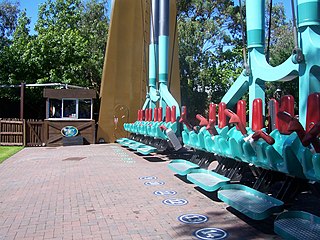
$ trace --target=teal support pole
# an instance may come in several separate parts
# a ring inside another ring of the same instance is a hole
[[[158,47],[159,25],[159,1],[157,0],[153,0],[151,1],[150,22],[150,33],[149,56],[149,87],[145,102],[142,109],[150,108],[154,109],[156,107],[156,103],[159,99],[159,92],[158,92],[156,83],[157,81],[157,77],[158,55]]]
[[[258,49],[263,52],[264,51],[265,39],[265,0],[247,0],[246,6],[247,22],[247,34],[248,48],[254,48]]]
[[[160,35],[159,38],[159,80],[160,85],[163,84],[167,85],[168,79],[168,61],[169,43],[169,36],[164,35]]]
[[[314,92],[320,92],[320,58],[319,60],[320,52],[320,0],[297,0],[298,25],[300,46],[306,62],[300,63],[299,76],[299,120],[304,127],[306,127],[306,115],[307,101],[308,95]]]
[[[299,65],[295,60],[294,56],[290,56],[285,62],[278,66],[274,67],[270,66],[267,62],[264,53],[264,45],[265,39],[264,35],[265,31],[264,13],[265,9],[265,0],[247,0],[246,8],[247,22],[247,33],[248,37],[247,42],[249,51],[248,56],[249,60],[248,61],[250,69],[250,76],[246,76],[244,72],[241,74],[223,98],[222,101],[226,103],[228,107],[233,107],[240,98],[249,90],[249,126],[252,126],[252,103],[255,98],[261,98],[263,102],[263,113],[265,116],[265,82],[285,81],[289,81],[299,76]]]
[[[305,128],[306,122],[307,99],[310,94],[316,92],[320,92],[320,4],[320,0],[297,0],[298,46],[294,50],[292,55],[283,63],[275,67],[270,66],[266,61],[264,53],[264,12],[265,0],[247,0],[246,8],[248,39],[250,76],[246,77],[242,74],[235,82],[223,98],[222,101],[226,103],[228,107],[232,107],[235,103],[244,93],[246,89],[249,89],[249,96],[250,127],[252,122],[252,101],[256,98],[261,98],[265,102],[264,87],[264,82],[270,82],[279,81],[283,82],[292,80],[299,76],[299,120]]]
[[[319,12],[320,6],[320,2],[317,0],[298,0],[298,27],[300,28],[306,26],[319,26],[320,24],[320,20],[319,22],[320,16],[320,10]]]
[[[171,94],[168,89],[168,75],[169,53],[169,18],[170,8],[169,10],[170,0],[159,0],[159,8],[160,6],[159,13],[159,81],[160,103],[160,108],[161,106],[164,112],[167,106],[171,107],[176,106],[176,117],[178,118],[180,115],[180,110],[179,106],[177,102]]]
[[[263,55],[265,60],[264,52],[265,42],[265,0],[247,0],[246,8],[247,22],[247,38],[249,54],[249,66],[254,67],[254,64],[252,64],[252,58],[251,56],[255,53]],[[254,99],[258,98],[262,99],[263,105],[262,103],[263,109],[263,114],[265,117],[265,82],[261,81],[256,75],[252,74],[249,77],[249,123],[252,128],[252,104]],[[251,73],[252,71],[255,69],[251,69]]]

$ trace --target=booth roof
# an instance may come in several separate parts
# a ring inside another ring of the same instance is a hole
[[[93,89],[44,89],[43,96],[46,98],[60,99],[65,98],[71,98],[86,99],[90,98],[91,99],[95,99],[96,97],[96,91]]]

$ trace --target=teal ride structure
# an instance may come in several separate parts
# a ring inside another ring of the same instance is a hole
[[[273,67],[267,62],[265,54],[265,0],[246,0],[247,47],[248,51],[246,67],[219,103],[210,103],[208,118],[198,114],[196,118],[199,122],[199,126],[191,126],[187,117],[187,107],[180,107],[169,92],[167,87],[168,55],[168,0],[152,1],[151,31],[149,54],[149,89],[145,103],[138,113],[138,120],[134,123],[125,123],[124,128],[131,133],[129,138],[117,139],[118,143],[142,154],[148,155],[157,152],[172,154],[176,157],[168,165],[169,169],[208,192],[217,192],[218,198],[246,216],[255,220],[274,218],[274,232],[286,239],[320,239],[320,218],[316,214],[303,211],[290,211],[289,206],[301,192],[311,192],[319,201],[320,189],[320,50],[320,0],[297,0],[295,5],[296,18],[294,13],[293,20],[297,31],[295,35],[295,46],[290,57],[279,66]],[[266,103],[265,82],[285,82],[287,81],[299,81],[299,111],[297,116],[294,110],[295,99],[290,95],[282,96],[280,100],[272,99]],[[249,91],[249,102],[240,99]],[[246,116],[248,104],[249,116]],[[213,164],[216,169],[210,169]]]

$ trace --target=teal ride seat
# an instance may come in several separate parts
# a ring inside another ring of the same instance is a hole
[[[289,136],[290,135],[285,135],[280,133],[278,129],[271,131],[270,135],[275,141],[276,142],[272,145],[267,146],[264,148],[265,154],[268,160],[271,169],[275,171],[282,172],[288,174],[288,171],[287,162],[285,162],[282,155],[284,143]]]
[[[313,169],[314,171],[315,177],[319,182],[320,180],[320,154],[318,153],[317,153],[313,155],[312,158]]]
[[[270,146],[267,142],[261,139],[260,139],[254,143],[255,145],[256,156],[255,165],[259,166],[265,169],[272,170],[274,170],[271,164],[270,163],[268,156],[266,154],[266,149],[269,145]]]
[[[198,133],[194,132],[195,131],[190,132],[189,137],[189,146],[190,146],[196,149],[204,151],[206,150],[205,143],[205,135],[209,134],[207,130],[206,131],[206,127],[201,127]]]
[[[150,136],[155,137],[153,138],[164,139],[165,137],[165,136],[163,132],[161,131],[160,126],[165,124],[163,123],[165,122],[155,122],[151,127]]]
[[[286,163],[288,171],[289,174],[295,176],[302,178],[306,178],[303,172],[302,163],[301,165],[302,159],[303,149],[305,148],[302,144],[299,138],[295,132],[291,133],[284,143],[282,157],[283,155],[283,158]]]
[[[238,184],[227,184],[222,186],[218,192],[218,198],[229,205],[245,215],[255,220],[262,220],[267,218],[274,213],[277,213],[283,211],[283,202],[266,194],[260,192],[256,190],[246,186]]]
[[[268,158],[266,154],[266,150],[268,146],[269,147],[271,143],[267,143],[264,139],[260,138],[254,142],[253,139],[249,141],[243,142],[243,150],[246,161],[255,165],[256,166],[261,167],[265,169],[272,170],[274,170],[270,163]],[[257,133],[261,132],[259,133],[265,132],[265,128],[261,130],[256,132]],[[250,133],[253,133],[252,129]]]
[[[313,154],[309,148],[305,148],[301,150],[302,152],[302,156],[301,163],[305,177],[310,180],[316,181],[320,181],[320,176],[317,171],[319,166],[318,160],[319,154],[317,153]],[[316,161],[313,160],[316,159]]]
[[[230,179],[212,171],[204,169],[191,169],[189,173],[187,175],[187,179],[191,182],[198,186],[206,191],[211,192],[218,190],[221,187],[230,182]]]
[[[238,130],[237,131],[236,127],[231,127],[233,128],[230,128],[225,137],[219,135],[214,139],[216,140],[220,150],[219,149],[219,154],[222,156],[231,158],[236,159],[235,155],[240,156],[238,155],[242,155],[242,153],[238,153],[234,152],[238,149],[239,149],[239,146],[234,146],[237,145],[244,138],[243,134]],[[233,140],[230,142],[231,139],[235,139]]]
[[[221,138],[225,139],[229,137],[228,136],[227,134],[229,130],[228,126],[223,127],[222,129],[216,126],[216,129],[218,133],[218,135],[212,136],[208,136],[210,135],[205,136],[205,147],[209,153],[210,152],[215,153],[219,155],[222,155],[222,151],[218,142],[219,142],[220,137]]]
[[[301,211],[289,211],[280,214],[276,219],[274,223],[274,229],[275,233],[285,239],[292,240],[318,240],[320,237],[320,217],[317,216],[310,213],[305,212]]]
[[[184,129],[181,134],[182,136],[183,144],[186,146],[190,146],[190,138],[189,136],[191,131],[185,127],[185,124],[183,127]]]
[[[245,137],[240,131],[235,128],[237,127],[233,127],[228,133],[229,138],[228,139],[228,150],[230,157],[236,160],[245,162],[249,162],[247,159],[247,157],[243,149],[243,144],[245,143],[244,138]],[[246,130],[248,134],[251,134],[252,132],[251,128],[247,127],[246,126]]]

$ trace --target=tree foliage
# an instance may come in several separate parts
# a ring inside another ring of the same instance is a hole
[[[19,6],[18,2],[13,2],[9,0],[5,0],[0,2],[0,48],[4,47],[10,43],[10,37],[12,37],[12,35],[16,27],[18,14],[19,12]]]
[[[108,26],[107,7],[107,2],[94,0],[89,1],[73,0],[48,0],[39,7],[38,20],[35,26],[36,35],[30,35],[29,27],[30,21],[24,11],[20,15],[13,36],[12,42],[6,52],[5,58],[11,62],[10,67],[1,73],[0,80],[3,83],[17,84],[21,82],[32,83],[38,83],[59,82],[95,88],[99,88],[103,63],[104,51],[106,44]]]
[[[283,3],[278,3],[273,5],[271,16],[271,30],[270,49],[270,65],[274,66],[278,66],[290,57],[294,48],[294,42],[293,25],[292,20],[288,20],[286,16]],[[275,97],[276,90],[278,89],[282,90],[282,95],[288,94],[293,95],[297,103],[299,98],[298,93],[298,78],[288,82],[266,83],[266,96],[269,98]],[[270,13],[269,8],[266,8],[268,17],[266,23],[268,23]],[[267,1],[267,7],[270,3],[270,1]],[[269,30],[267,25],[265,29]]]
[[[25,11],[20,12],[18,3],[6,1],[0,4],[0,34],[1,42],[7,42],[1,45],[0,58],[0,84],[12,84],[16,85],[22,82],[29,83],[51,83],[56,82],[88,87],[95,89],[99,92],[101,78],[103,66],[103,61],[106,44],[108,27],[109,21],[107,13],[107,0],[47,0],[38,8],[38,18],[32,35],[30,32],[30,20],[26,15]],[[0,89],[0,94],[1,98],[9,98],[13,100],[18,99],[20,95],[14,94],[15,90]],[[28,90],[26,99],[32,99],[33,102],[44,101],[41,92],[33,89],[31,94]]]
[[[235,15],[239,14],[239,8],[231,1],[220,0],[218,1],[187,0],[185,1],[179,1],[178,8],[179,50],[180,67],[181,71],[182,99],[182,104],[188,106],[188,111],[192,117],[197,113],[203,113],[210,101],[219,102],[224,94],[241,71],[238,64],[241,60],[241,53],[239,59],[239,48],[237,43],[239,35],[239,22]]]
[[[226,92],[239,75],[243,69],[242,45],[242,36],[246,43],[245,28],[245,2],[242,0],[242,13],[238,1],[226,0],[209,1],[197,0],[180,0],[178,4],[179,46],[180,50],[179,55],[181,72],[182,100],[182,104],[188,106],[189,115],[192,117],[197,113],[204,113],[207,108],[209,101],[219,103]],[[291,24],[286,18],[283,3],[274,4],[271,16],[270,62],[274,66],[279,65],[289,57],[293,48],[292,29]],[[267,96],[271,97],[277,88],[281,87],[287,93],[293,91],[297,81],[293,81],[288,84],[275,83],[267,84]],[[268,1],[266,2],[266,41],[267,37],[269,14]],[[241,15],[242,15],[244,29],[242,34],[241,27]]]

